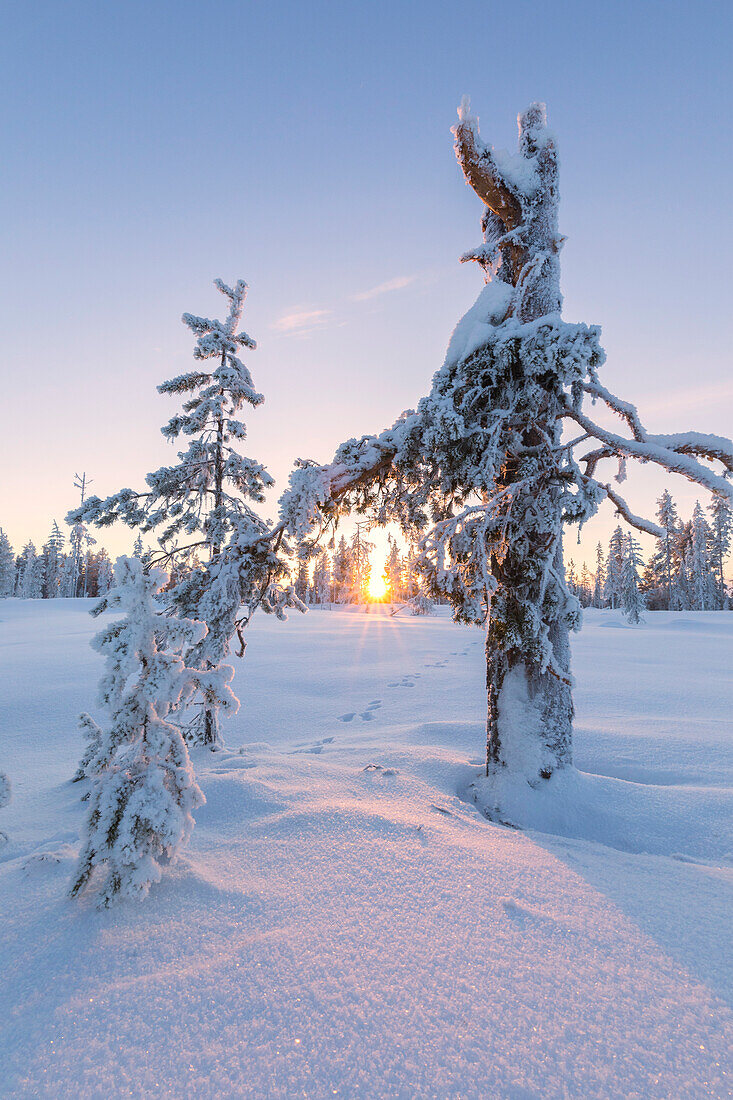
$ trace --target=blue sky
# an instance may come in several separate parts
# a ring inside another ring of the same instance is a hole
[[[636,401],[655,430],[694,428],[730,435],[733,391],[730,357],[731,6],[723,3],[473,3],[214,3],[42,3],[5,5],[2,50],[3,245],[1,253],[4,373],[11,415],[2,432],[3,467],[14,471],[0,495],[0,521],[17,547],[31,536],[38,544],[74,501],[73,472],[86,468],[102,495],[141,479],[171,455],[159,431],[171,408],[154,386],[189,363],[191,340],[179,319],[184,310],[212,315],[219,308],[212,278],[246,278],[252,287],[244,326],[261,344],[248,361],[267,403],[250,417],[249,453],[266,463],[282,487],[296,455],[327,459],[342,438],[380,429],[427,391],[455,323],[481,289],[480,272],[457,258],[479,240],[480,204],[459,176],[449,133],[461,95],[469,93],[486,141],[512,147],[517,112],[533,99],[545,99],[561,152],[563,275],[566,317],[603,325],[607,385]],[[636,510],[650,508],[665,480],[646,470],[628,485]],[[609,509],[589,526],[579,556],[592,561],[586,544],[606,536],[615,519]],[[684,513],[698,494],[682,482],[673,487]],[[109,533],[104,540],[114,552],[128,548],[128,536]]]

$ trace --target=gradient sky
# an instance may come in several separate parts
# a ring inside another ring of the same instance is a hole
[[[296,456],[327,460],[342,438],[382,429],[427,391],[455,324],[482,287],[480,271],[457,257],[480,240],[481,204],[461,180],[449,133],[461,95],[469,93],[486,141],[513,148],[517,114],[532,98],[545,100],[560,147],[565,316],[603,325],[606,385],[637,403],[652,429],[732,432],[731,343],[731,56],[733,8],[725,2],[567,2],[355,3],[174,2],[55,3],[3,5],[2,227],[3,416],[0,521],[17,549],[30,537],[39,545],[74,502],[73,473],[86,469],[100,496],[132,484],[173,456],[159,431],[173,406],[155,392],[156,383],[189,367],[192,341],[179,319],[183,310],[217,316],[224,309],[211,280],[245,278],[251,287],[243,326],[261,345],[247,360],[267,403],[249,415],[248,453],[266,463],[282,488]],[[666,483],[686,514],[703,491],[645,469],[625,487],[635,510],[649,509]],[[593,543],[617,522],[607,504],[568,555],[591,563]],[[125,530],[102,537],[113,554],[130,548]]]

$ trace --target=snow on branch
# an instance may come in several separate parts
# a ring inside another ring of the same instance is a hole
[[[280,499],[280,522],[272,533],[286,529],[301,541],[314,528],[325,526],[328,520],[338,509],[338,502],[375,482],[383,481],[392,471],[394,461],[409,429],[416,419],[413,413],[398,420],[396,424],[379,435],[350,440],[340,446],[331,464],[321,465],[300,460],[290,476],[289,487]]]
[[[608,498],[614,505],[618,514],[622,516],[628,524],[644,532],[659,538],[664,537],[664,530],[652,522],[632,513],[626,501],[614,490],[607,484],[602,484],[600,487],[604,490]]]
[[[615,412],[619,414],[627,423],[633,435],[636,440],[644,440],[646,435],[645,430],[639,418],[638,412],[635,406],[617,397],[598,382],[594,381],[580,383],[580,388],[594,397],[599,397]]]
[[[589,452],[580,459],[586,464],[586,472],[589,476],[599,461],[605,457],[633,458],[643,462],[652,462],[733,501],[733,486],[727,478],[703,465],[693,455],[722,463],[727,472],[733,470],[733,445],[730,440],[715,436],[693,433],[670,436],[646,436],[636,416],[637,429],[641,429],[641,438],[628,439],[600,427],[566,399],[564,403],[563,415],[573,420],[588,434],[602,443],[605,447]],[[626,404],[614,398],[620,406]]]

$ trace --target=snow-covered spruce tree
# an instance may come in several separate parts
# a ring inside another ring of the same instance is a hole
[[[331,563],[327,550],[323,547],[315,559],[312,590],[314,603],[321,605],[331,601],[332,572]]]
[[[716,574],[716,581],[719,609],[725,609],[728,604],[724,574],[724,562],[730,552],[733,535],[733,508],[728,500],[715,493],[709,507],[710,519],[712,560]]]
[[[103,549],[97,553],[95,564],[95,581],[96,595],[101,596],[105,595],[111,588],[113,584],[113,568],[112,563],[106,551]]]
[[[11,785],[8,776],[4,773],[0,771],[0,810],[11,801]],[[0,843],[6,843],[8,839],[7,835],[0,829]]]
[[[222,671],[215,685],[213,675],[184,667],[183,654],[204,637],[207,628],[200,622],[160,615],[153,599],[168,577],[158,569],[146,574],[139,559],[120,557],[115,566],[116,587],[96,606],[94,614],[118,607],[126,612],[126,617],[101,629],[92,645],[106,658],[106,671],[100,683],[100,702],[110,714],[108,724],[101,728],[87,715],[81,717],[90,739],[84,770],[92,782],[84,839],[71,888],[72,897],[88,886],[96,868],[101,870],[100,905],[107,906],[117,898],[144,896],[188,839],[194,824],[193,812],[204,800],[191,767],[188,751],[180,730],[165,718],[185,694],[198,690],[200,676],[207,677],[207,690],[217,693],[220,707],[232,707],[235,701]]]
[[[630,533],[625,536],[623,557],[620,582],[620,593],[621,605],[624,615],[628,621],[634,624],[640,623],[644,619],[645,602],[644,597],[640,589],[640,578],[639,569],[643,564],[640,546]]]
[[[610,537],[605,569],[605,577],[604,596],[606,601],[613,610],[621,605],[623,577],[623,567],[625,552],[625,538],[623,530],[618,524]]]
[[[40,599],[43,595],[43,558],[38,556],[33,542],[29,541],[23,549],[19,561],[17,588],[17,595],[24,599]]]
[[[395,603],[401,602],[403,589],[404,564],[402,555],[397,542],[390,533],[388,537],[388,545],[389,549],[385,563],[384,574],[384,579],[387,586],[390,602]]]
[[[50,535],[42,549],[43,563],[42,569],[43,575],[43,598],[57,598],[61,593],[61,585],[63,577],[63,553],[64,537],[55,520]]]
[[[256,407],[265,399],[254,387],[250,371],[238,356],[242,348],[256,349],[256,342],[239,327],[248,285],[241,279],[231,288],[217,278],[215,285],[228,301],[229,311],[224,322],[184,313],[182,321],[197,338],[193,354],[198,368],[160,384],[159,392],[183,397],[182,409],[161,430],[169,441],[190,441],[178,454],[178,462],[147,475],[148,491],[123,490],[103,501],[93,496],[68,517],[70,522],[90,521],[101,527],[120,520],[139,531],[134,553],[142,553],[141,535],[155,531],[160,550],[145,553],[145,565],[172,567],[189,560],[193,550],[202,550],[208,559],[200,569],[191,569],[166,595],[173,613],[205,622],[209,631],[185,658],[190,666],[216,674],[236,632],[243,652],[242,628],[258,607],[284,618],[284,607],[304,609],[288,582],[287,548],[282,530],[271,538],[269,527],[250,505],[261,502],[272,479],[260,462],[241,456],[237,447],[246,437],[246,427],[236,416],[245,404]],[[204,690],[190,705],[185,730],[190,742],[217,747],[221,740],[217,711]]]
[[[304,604],[308,602],[308,596],[310,585],[308,570],[308,560],[304,557],[298,558],[298,565],[294,587],[296,595]]]
[[[334,601],[341,604],[349,601],[352,567],[350,550],[343,533],[334,552],[332,571],[334,595]]]
[[[377,522],[394,521],[422,531],[421,567],[437,592],[450,601],[458,621],[487,624],[487,774],[495,778],[510,772],[534,785],[572,763],[572,683],[569,671],[569,632],[580,624],[580,608],[565,586],[562,550],[563,523],[583,522],[607,498],[631,526],[661,536],[658,525],[634,515],[613,486],[598,473],[608,459],[622,466],[630,458],[653,463],[732,499],[733,487],[711,464],[733,472],[733,444],[727,439],[695,433],[657,436],[648,433],[634,407],[605,389],[597,374],[604,361],[599,328],[562,321],[559,283],[558,164],[555,140],[547,126],[544,105],[534,104],[520,116],[518,154],[500,154],[481,142],[476,121],[464,100],[455,132],[457,156],[467,181],[484,204],[482,246],[463,257],[478,262],[488,283],[456,329],[430,394],[382,434],[344,442],[329,465],[299,462],[281,504],[281,521],[289,531],[319,535],[342,510],[361,510]],[[629,430],[618,434],[595,423],[583,408],[586,398],[604,401]],[[494,813],[501,800],[486,794],[487,812]],[[573,430],[564,440],[563,425]]]
[[[11,544],[8,537],[4,531],[0,528],[0,598],[10,597],[14,594],[15,588],[16,573],[15,558]]]
[[[691,526],[692,536],[686,559],[687,572],[692,589],[692,607],[696,610],[712,610],[716,605],[716,597],[715,580],[710,560],[709,550],[712,540],[712,533],[699,500],[694,507]]]
[[[669,491],[665,490],[657,501],[658,508],[657,517],[664,533],[662,537],[657,540],[657,549],[651,564],[656,574],[662,573],[667,597],[667,608],[671,608],[672,594],[673,556],[674,536],[679,522],[676,507]]]
[[[593,592],[592,603],[595,608],[602,608],[604,601],[605,575],[605,563],[602,543],[599,541],[596,547],[596,570],[594,576]]]

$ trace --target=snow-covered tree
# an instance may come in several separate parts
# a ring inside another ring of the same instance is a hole
[[[43,558],[38,556],[33,542],[29,541],[24,547],[19,560],[17,591],[18,596],[25,599],[40,599],[43,595]]]
[[[707,522],[704,511],[700,503],[696,502],[693,512],[691,531],[692,536],[686,557],[686,569],[692,591],[692,609],[704,611],[713,609],[716,604],[715,580],[709,556],[709,547],[712,540],[710,528]]]
[[[366,539],[361,532],[361,525],[358,523],[350,544],[350,565],[351,569],[349,578],[350,602],[357,603],[366,603],[369,598],[369,584],[371,573],[371,554],[374,548],[374,543]]]
[[[132,556],[140,560],[142,560],[144,556],[144,549],[142,536],[138,533],[134,542]]]
[[[255,341],[239,328],[248,285],[240,279],[233,288],[216,279],[215,285],[228,301],[228,314],[223,322],[185,313],[182,320],[196,338],[193,356],[198,368],[160,384],[158,392],[182,397],[182,407],[161,430],[167,439],[185,444],[176,463],[147,475],[147,492],[124,489],[103,501],[93,496],[69,516],[70,522],[90,521],[103,528],[119,519],[142,534],[156,532],[160,549],[145,555],[146,564],[170,567],[189,560],[193,550],[203,550],[209,558],[203,569],[191,570],[166,594],[172,609],[181,617],[204,621],[209,631],[186,657],[188,665],[214,672],[228,652],[235,633],[244,652],[243,629],[257,607],[283,617],[286,605],[304,609],[289,583],[288,550],[282,529],[271,537],[270,528],[251,506],[262,501],[272,479],[260,462],[241,456],[237,448],[246,436],[245,424],[236,417],[245,404],[256,407],[265,399],[255,390],[251,374],[239,356],[242,348],[256,349]],[[185,728],[190,741],[216,746],[221,742],[216,709],[210,708],[205,697],[196,698]]]
[[[339,603],[348,603],[350,596],[352,567],[350,550],[343,533],[334,552],[332,570],[334,594],[334,602]]]
[[[555,139],[546,124],[544,105],[534,104],[520,115],[518,154],[498,153],[481,141],[477,122],[464,101],[455,131],[457,156],[466,179],[484,204],[482,244],[463,258],[479,263],[487,284],[454,333],[430,394],[384,433],[344,442],[329,465],[300,462],[281,505],[281,522],[289,531],[321,530],[345,511],[360,511],[379,523],[394,521],[422,532],[420,567],[434,589],[452,603],[457,620],[487,625],[487,787],[486,812],[500,812],[499,778],[507,770],[535,785],[572,763],[572,711],[569,632],[580,625],[580,608],[565,585],[562,549],[563,523],[585,522],[608,499],[629,524],[656,536],[663,534],[657,524],[635,515],[613,485],[598,472],[608,460],[616,462],[620,480],[629,459],[651,462],[732,499],[733,487],[716,469],[733,471],[733,446],[729,440],[697,433],[651,435],[633,406],[603,387],[598,373],[604,361],[599,328],[562,321],[559,280],[558,163]],[[601,401],[623,420],[627,432],[616,432],[594,422],[583,405],[589,399]]]
[[[434,610],[435,602],[430,596],[423,592],[419,592],[408,599],[407,606],[413,616],[417,616],[432,615]]]
[[[16,574],[15,557],[7,534],[0,528],[0,598],[6,598],[11,596],[15,593]]]
[[[95,567],[95,595],[99,596],[103,596],[111,589],[113,582],[113,568],[112,563],[106,551],[102,548],[96,556]]]
[[[388,553],[385,561],[384,574],[384,580],[387,587],[390,601],[396,603],[402,601],[404,585],[404,564],[403,557],[397,542],[390,533],[388,537]]]
[[[294,587],[295,592],[297,596],[304,604],[308,602],[308,596],[310,585],[307,557],[302,557],[298,559],[298,565]]]
[[[624,560],[626,548],[624,533],[621,527],[617,526],[611,535],[605,568],[605,575],[604,598],[610,604],[611,608],[616,608],[621,605],[622,593]]]
[[[603,547],[599,540],[596,547],[596,569],[594,577],[593,592],[593,597],[592,602],[594,607],[599,608],[603,606],[604,602],[605,580],[605,563]]]
[[[716,581],[719,607],[724,610],[728,603],[724,574],[724,562],[730,552],[733,533],[733,508],[728,500],[719,494],[714,494],[709,508],[710,520],[712,561],[716,574]]]
[[[664,533],[662,537],[658,539],[657,554],[663,563],[664,574],[667,596],[667,607],[671,607],[673,562],[672,551],[674,535],[679,522],[676,507],[669,491],[665,490],[658,500],[657,518]]]
[[[331,596],[332,577],[331,562],[328,553],[324,547],[317,555],[314,566],[312,590],[314,603],[319,604],[330,602]]]
[[[570,559],[566,567],[566,582],[569,592],[573,595],[577,597],[578,593],[578,580],[576,568],[574,560]]]
[[[624,615],[630,622],[637,624],[643,620],[645,607],[645,600],[640,588],[640,578],[639,569],[644,565],[640,547],[637,541],[631,534],[626,534],[623,545],[623,556],[620,581],[620,595],[621,605]]]
[[[55,598],[60,596],[64,562],[63,553],[64,537],[55,520],[51,532],[43,548],[42,554],[43,560],[42,570],[43,576],[43,598]]]
[[[592,575],[589,571],[585,562],[583,562],[580,575],[579,582],[578,597],[583,607],[587,607],[591,605],[593,598],[593,579]]]
[[[81,766],[92,782],[83,843],[71,888],[72,897],[87,887],[96,868],[101,869],[100,904],[107,906],[117,898],[144,896],[188,839],[194,824],[193,811],[203,803],[182,734],[167,718],[182,696],[203,688],[217,706],[235,709],[237,704],[227,684],[232,670],[207,672],[186,668],[182,655],[206,635],[204,623],[161,615],[154,600],[168,577],[158,569],[146,574],[139,559],[120,557],[115,568],[116,587],[95,607],[95,613],[118,607],[127,613],[125,618],[104,627],[93,640],[94,648],[106,658],[106,669],[100,684],[100,702],[109,713],[108,723],[100,728],[87,714],[81,718],[89,736],[89,747]]]
[[[11,785],[8,776],[4,773],[0,771],[0,810],[11,801]],[[7,835],[0,829],[0,843],[5,843],[8,839]]]

